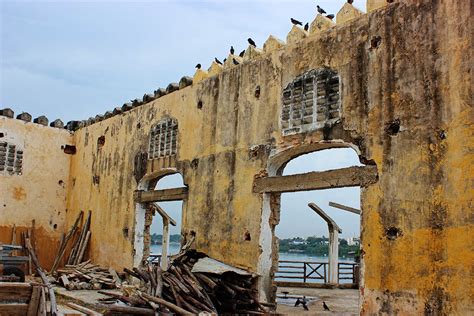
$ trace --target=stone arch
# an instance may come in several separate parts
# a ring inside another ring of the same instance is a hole
[[[136,267],[140,266],[147,258],[149,254],[149,250],[146,249],[145,240],[145,231],[147,211],[146,207],[146,203],[135,202],[136,206],[135,211],[134,245],[133,264]],[[143,191],[152,191],[156,185],[158,181],[166,176],[174,174],[180,174],[183,179],[183,183],[185,183],[184,173],[176,168],[163,168],[162,169],[147,173],[139,182],[137,189],[138,192]],[[186,206],[186,199],[184,199],[182,209],[183,215],[185,214]]]
[[[261,277],[258,286],[262,301],[274,301],[274,296],[273,279],[275,270],[274,253],[276,239],[275,236],[275,228],[279,221],[280,203],[280,193],[262,193],[262,210],[259,242],[261,253],[258,261],[257,272]],[[282,150],[269,157],[267,165],[267,172],[269,177],[276,176],[281,176],[288,162],[300,156],[328,149],[343,148],[350,148],[354,150],[360,158],[360,150],[356,145],[338,140],[325,142],[296,145]]]

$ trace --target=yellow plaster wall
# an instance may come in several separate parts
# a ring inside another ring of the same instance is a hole
[[[21,175],[7,175],[0,172],[0,242],[11,244],[13,224],[17,227],[16,243],[20,243],[20,233],[32,227],[32,220],[36,221],[34,233],[36,243],[36,248],[39,260],[43,267],[49,269],[52,264],[59,245],[60,236],[65,231],[65,221],[67,212],[66,205],[66,199],[68,188],[69,166],[71,155],[65,154],[61,147],[67,144],[71,145],[73,140],[72,135],[64,129],[53,128],[4,117],[0,117],[0,132],[5,135],[0,138],[0,142],[5,141],[23,149],[23,171]]]
[[[262,195],[252,193],[254,175],[265,173],[270,156],[288,148],[329,140],[340,140],[357,145],[364,160],[375,162],[379,172],[379,182],[362,190],[362,225],[363,279],[361,289],[362,313],[465,313],[471,309],[472,288],[461,284],[468,279],[474,249],[467,244],[472,240],[473,178],[472,162],[473,142],[471,78],[468,51],[471,47],[470,31],[471,23],[469,6],[465,1],[435,2],[426,0],[398,2],[367,15],[228,69],[200,82],[124,113],[78,130],[74,137],[78,152],[72,158],[68,202],[68,224],[72,223],[79,210],[92,210],[91,259],[98,263],[119,268],[132,265],[135,216],[133,193],[142,175],[136,176],[135,157],[146,150],[151,126],[166,115],[176,118],[179,125],[177,166],[189,188],[189,196],[184,212],[183,233],[196,232],[195,248],[232,265],[257,271],[262,205]],[[319,131],[283,138],[279,126],[281,89],[304,71],[329,66],[341,75],[342,121],[324,134]],[[398,119],[402,128],[395,136],[387,134],[387,125]],[[388,229],[397,229],[401,234],[389,239]],[[105,145],[98,150],[97,139],[105,135]],[[255,96],[256,86],[260,87],[260,98]],[[243,239],[247,232],[251,235],[251,241]],[[198,101],[202,101],[202,109],[197,108]]]

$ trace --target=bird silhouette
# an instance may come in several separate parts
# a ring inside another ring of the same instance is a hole
[[[235,65],[239,65],[240,64],[234,57],[233,59],[233,64]]]
[[[215,58],[215,62],[220,65],[222,65],[222,63],[219,59]]]
[[[199,63],[194,67],[197,69],[201,69],[201,64]]]
[[[352,4],[353,4],[353,0],[347,0],[347,3]]]
[[[303,25],[302,22],[299,21],[295,19],[292,18],[290,19],[292,24],[295,25],[301,25],[302,26]]]
[[[232,45],[230,49],[230,54],[232,54],[233,55],[235,51]]]
[[[328,307],[324,301],[323,302],[323,307],[325,311],[330,311],[329,307]]]
[[[326,15],[327,18],[331,20],[334,18],[334,14],[333,14]]]
[[[304,26],[304,30],[307,31],[308,31],[309,27],[309,23],[306,23]]]
[[[244,50],[239,53],[239,57],[243,57],[245,53],[245,50]]]
[[[256,43],[250,38],[248,38],[248,43],[253,46],[256,47]]]
[[[326,11],[323,9],[318,5],[317,6],[317,10],[319,14],[326,14]]]
[[[304,295],[302,299],[298,298],[296,301],[294,306],[296,307],[300,305],[300,303],[305,310],[309,310],[309,308],[307,306],[307,302],[308,302],[305,296]]]
[[[227,60],[227,58],[224,58],[223,62],[225,63]]]

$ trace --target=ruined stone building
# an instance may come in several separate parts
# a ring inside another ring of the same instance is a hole
[[[472,310],[473,216],[474,135],[472,100],[472,3],[464,0],[443,1],[421,0],[396,1],[388,5],[383,1],[368,0],[368,14],[363,14],[348,4],[338,14],[337,23],[318,15],[307,32],[295,26],[284,42],[270,36],[261,49],[250,46],[237,66],[230,57],[223,66],[213,63],[208,71],[198,70],[193,78],[186,77],[138,100],[84,121],[70,122],[63,129],[60,120],[50,124],[44,116],[33,120],[26,112],[16,116],[10,109],[3,109],[0,121],[0,242],[10,242],[13,224],[19,231],[29,228],[34,218],[39,259],[45,267],[51,266],[61,236],[71,225],[80,211],[92,211],[91,239],[88,255],[94,262],[119,269],[139,264],[149,251],[145,202],[183,199],[182,235],[185,239],[195,235],[194,247],[219,261],[260,274],[259,290],[262,300],[274,300],[272,281],[278,254],[274,232],[279,220],[279,199],[282,192],[354,186],[361,186],[361,249],[362,255],[360,303],[361,314],[386,313],[466,314]],[[282,177],[281,172],[288,161],[300,155],[324,149],[351,147],[365,166]],[[180,172],[186,187],[170,190],[153,191],[154,183],[163,176]]]

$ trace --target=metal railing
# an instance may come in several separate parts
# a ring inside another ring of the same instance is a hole
[[[278,270],[275,275],[275,281],[287,281],[292,280],[293,282],[312,283],[328,283],[328,277],[329,267],[328,262],[300,261],[295,261],[281,260],[279,263]],[[354,262],[338,262],[338,283],[349,283],[358,284],[359,280],[359,264]]]

